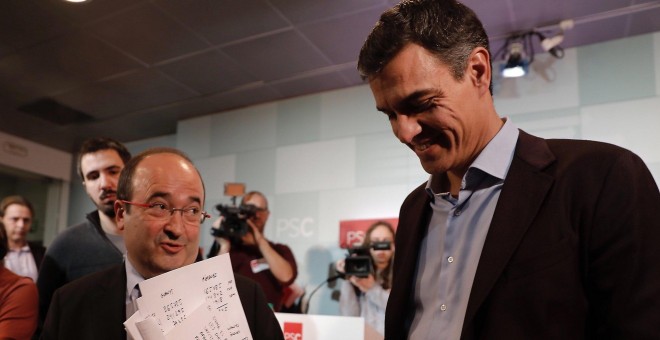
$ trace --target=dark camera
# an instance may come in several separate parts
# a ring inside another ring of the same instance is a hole
[[[249,232],[249,226],[246,220],[256,215],[258,209],[256,206],[248,204],[249,205],[232,206],[219,204],[215,206],[223,218],[223,220],[219,228],[211,228],[211,234],[216,237],[225,237],[234,240],[238,240]]]
[[[368,277],[373,271],[372,259],[370,255],[369,248],[363,247],[348,248],[349,255],[345,258],[344,265],[344,272],[346,276]]]
[[[383,241],[381,242],[373,242],[369,248],[366,247],[356,247],[348,249],[349,254],[345,259],[344,271],[345,275],[350,275],[360,277],[367,277],[373,273],[373,266],[370,252],[370,248],[376,250],[391,250],[391,242],[387,241]]]
[[[356,256],[349,256],[345,258],[344,272],[346,276],[368,277],[373,271],[373,267],[371,257],[363,255]]]

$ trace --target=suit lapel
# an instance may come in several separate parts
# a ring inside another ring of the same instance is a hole
[[[386,334],[393,339],[405,338],[414,314],[414,284],[420,245],[428,227],[430,215],[430,199],[424,189],[425,183],[411,193],[402,206],[402,210],[406,211],[406,215],[400,215],[396,236],[396,246],[409,251],[398,252],[394,258],[394,272],[392,289],[388,301],[386,316]]]
[[[554,161],[554,157],[544,140],[529,135],[521,131],[512,163],[504,183],[482,252],[477,269],[467,308],[463,329],[464,334],[471,328],[471,324],[479,308],[484,301],[499,278],[526,231],[532,222],[552,185],[554,178],[540,171]]]

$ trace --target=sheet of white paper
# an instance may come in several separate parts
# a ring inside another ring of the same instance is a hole
[[[129,339],[136,340],[143,340],[138,329],[136,325],[136,323],[143,320],[144,318],[141,314],[139,310],[138,310],[128,319],[124,322],[124,326],[129,336]]]
[[[140,333],[140,334],[144,340],[166,340],[165,336],[160,329],[158,324],[155,319],[151,317],[147,317],[147,318],[143,320],[136,323],[136,326]]]
[[[250,339],[249,334],[243,333],[240,325],[228,323],[224,320],[219,319],[219,317],[212,307],[206,303],[204,303],[192,312],[180,325],[173,328],[166,335],[166,340],[195,339],[217,339],[240,340]]]
[[[144,281],[139,284],[142,295],[137,301],[138,308],[142,316],[155,318],[164,334],[168,334],[173,328],[182,326],[188,328],[183,323],[197,308],[205,303],[211,308],[211,312],[219,322],[219,327],[225,329],[230,326],[235,326],[243,337],[236,339],[252,339],[248,324],[237,291],[229,255],[225,254],[180,268]],[[197,334],[204,330],[198,329]]]

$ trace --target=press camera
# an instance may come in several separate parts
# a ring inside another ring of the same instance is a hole
[[[250,229],[249,225],[248,225],[246,220],[256,215],[258,209],[253,205],[245,205],[235,206],[218,204],[215,208],[218,210],[223,218],[223,220],[219,228],[211,228],[211,235],[218,237],[225,237],[233,240],[237,240],[247,234]]]
[[[224,188],[224,195],[231,197],[232,205],[217,204],[215,207],[223,218],[219,228],[211,228],[211,236],[228,238],[233,241],[238,241],[250,231],[249,226],[246,220],[256,215],[257,209],[254,205],[244,205],[236,206],[236,198],[245,194],[245,184],[241,183],[225,183]]]
[[[364,278],[373,273],[373,268],[372,259],[370,253],[370,249],[379,250],[391,250],[391,242],[387,241],[383,241],[381,242],[376,242],[372,243],[370,248],[364,247],[356,247],[347,249],[349,253],[345,259],[344,264],[344,273],[348,276],[355,276]]]

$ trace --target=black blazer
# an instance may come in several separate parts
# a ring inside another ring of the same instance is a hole
[[[510,168],[502,189],[478,265],[468,304],[461,339],[660,339],[660,239],[660,196],[656,183],[641,159],[627,150],[608,144],[587,141],[545,140],[527,134],[521,131]],[[396,239],[393,285],[386,310],[385,339],[406,339],[414,314],[415,276],[421,241],[426,233],[431,214],[430,201],[422,185],[413,191],[402,204]]]
[[[28,245],[30,249],[32,255],[35,261],[38,270],[40,268],[42,260],[43,260],[45,254],[46,248],[42,245],[39,243],[28,241]]]
[[[123,325],[125,320],[126,278],[125,268],[123,264],[113,266],[107,269],[70,282],[57,290],[53,297],[41,335],[41,339],[92,339],[125,340],[127,335]],[[277,320],[267,304],[263,292],[255,282],[239,275],[235,275],[235,280],[240,299],[249,325],[250,330],[254,339],[283,339],[282,331]]]

